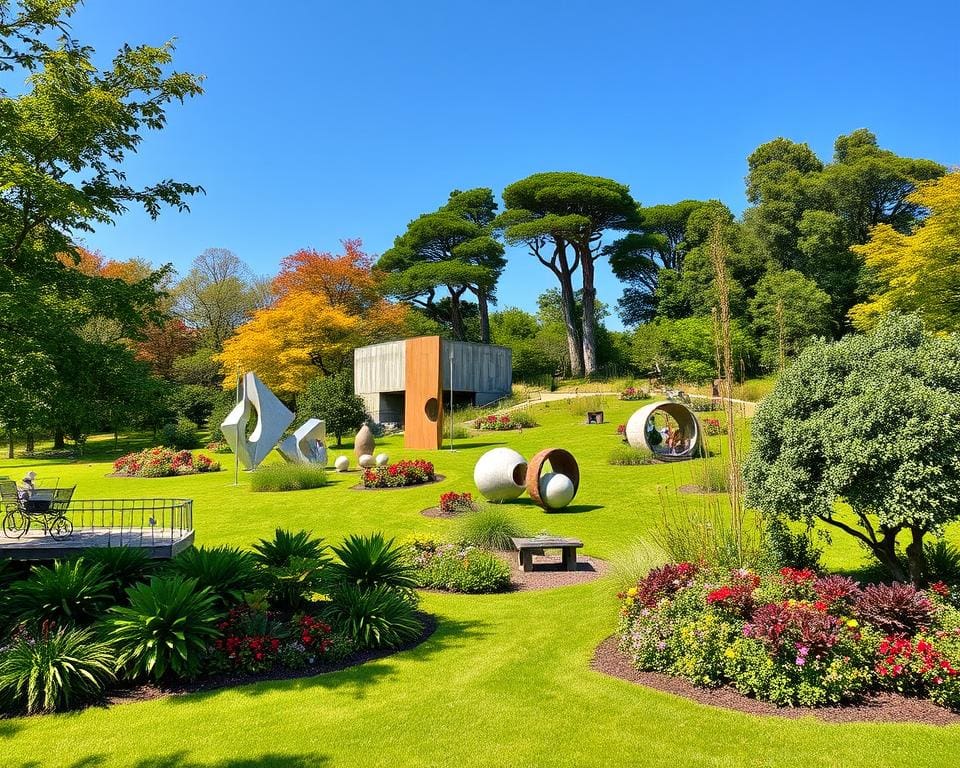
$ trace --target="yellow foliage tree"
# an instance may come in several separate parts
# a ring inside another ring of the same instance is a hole
[[[258,311],[227,340],[219,357],[227,388],[233,386],[237,371],[252,370],[280,396],[292,396],[302,391],[308,381],[316,375],[336,373],[349,363],[354,347],[403,336],[408,312],[407,306],[389,303],[380,296],[376,279],[371,272],[371,260],[359,250],[359,241],[346,241],[344,255],[300,251],[284,259],[278,276],[272,284],[276,300],[269,306]]]
[[[929,211],[927,218],[911,232],[906,235],[885,224],[873,227],[868,243],[852,247],[864,260],[866,267],[878,286],[867,301],[853,307],[848,314],[856,327],[865,330],[873,326],[880,315],[892,310],[919,312],[930,331],[960,331],[960,170],[956,170],[938,179],[919,186],[907,199]]]

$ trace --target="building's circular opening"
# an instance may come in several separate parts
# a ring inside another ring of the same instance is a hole
[[[440,405],[437,398],[430,398],[426,403],[424,408],[425,414],[430,421],[436,422],[439,416]]]

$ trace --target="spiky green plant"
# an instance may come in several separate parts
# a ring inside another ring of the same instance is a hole
[[[353,584],[363,588],[385,585],[402,589],[412,589],[417,585],[415,568],[408,560],[404,548],[395,544],[394,539],[386,540],[382,533],[375,533],[368,536],[352,535],[345,539],[341,545],[332,548],[338,559],[328,565],[327,572],[332,582]]]
[[[456,540],[463,541],[485,549],[505,550],[512,549],[512,537],[526,537],[528,533],[524,525],[507,509],[501,505],[481,505],[476,511],[463,515],[457,520],[454,530]]]
[[[99,565],[103,570],[105,577],[113,582],[112,591],[117,598],[122,598],[126,588],[139,581],[146,579],[156,566],[156,561],[150,559],[144,550],[132,547],[120,546],[116,547],[100,547],[84,550],[83,558],[87,563]]]
[[[414,605],[401,590],[382,584],[366,589],[351,583],[343,583],[335,592],[328,612],[334,624],[346,631],[358,648],[396,647],[416,639],[422,630],[422,625],[416,614]]]
[[[240,602],[246,592],[256,589],[262,581],[256,567],[256,561],[251,553],[234,547],[226,546],[191,548],[183,551],[171,560],[168,567],[170,571],[184,577],[196,579],[200,588],[208,587],[221,603],[228,604]]]
[[[254,558],[260,565],[268,567],[282,567],[288,565],[292,558],[314,559],[323,557],[326,550],[326,546],[321,538],[312,537],[310,533],[304,530],[294,533],[277,527],[272,540],[262,539],[252,547],[255,551]]]
[[[148,583],[140,583],[126,590],[129,606],[113,606],[104,622],[106,635],[117,651],[117,666],[133,679],[149,677],[159,681],[170,674],[179,678],[190,678],[196,675],[206,646],[220,634],[216,624],[224,614],[217,609],[215,598],[208,588],[199,588],[196,580],[173,575],[152,577]]]
[[[31,622],[49,620],[61,626],[70,624],[85,625],[93,622],[103,613],[111,599],[111,580],[106,577],[101,565],[91,564],[81,558],[73,561],[55,561],[49,566],[35,566],[27,578],[10,584],[7,591],[7,611],[15,620]]]
[[[97,699],[114,679],[113,666],[113,652],[109,645],[99,640],[92,629],[52,628],[46,621],[36,635],[20,634],[0,655],[0,696],[6,709],[24,711],[28,714],[62,711]]]

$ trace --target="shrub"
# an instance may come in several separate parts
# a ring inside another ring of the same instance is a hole
[[[486,431],[506,431],[514,429],[518,427],[509,414],[498,415],[491,414],[476,419],[474,423],[474,427],[479,430]]]
[[[422,630],[422,626],[416,614],[414,604],[405,593],[385,584],[364,588],[351,583],[344,583],[336,591],[328,612],[334,624],[343,628],[358,648],[398,647],[417,638]]]
[[[921,695],[929,688],[933,689],[943,684],[944,680],[958,675],[958,670],[944,654],[928,639],[924,637],[911,638],[902,636],[888,636],[881,641],[878,648],[877,674],[883,686],[906,694]]]
[[[78,624],[82,625],[91,623],[101,615],[111,599],[111,582],[100,565],[87,563],[83,558],[70,561],[55,561],[49,566],[35,566],[27,578],[10,585],[8,589],[8,609],[14,618],[23,621],[51,621],[58,625]]]
[[[416,586],[415,568],[408,562],[404,548],[394,544],[394,539],[386,540],[381,532],[367,536],[352,535],[345,539],[341,545],[332,547],[333,552],[337,555],[338,561],[331,562],[327,569],[331,582],[352,584],[365,589],[383,585],[403,590],[412,588]]]
[[[256,589],[260,582],[259,575],[256,570],[256,562],[252,554],[233,547],[219,546],[210,548],[204,547],[186,549],[171,560],[168,567],[170,571],[185,578],[195,579],[199,589],[207,588],[224,605],[240,602],[246,592]]]
[[[128,454],[116,459],[113,466],[115,474],[131,477],[156,478],[219,471],[220,464],[201,454],[194,455],[188,450],[175,451],[165,447],[156,447]]]
[[[511,574],[509,566],[497,556],[470,545],[452,544],[437,544],[431,541],[413,543],[414,561],[417,565],[420,586],[464,593],[485,593],[500,592],[510,588]]]
[[[611,451],[608,457],[608,463],[612,465],[621,466],[632,466],[647,465],[656,463],[653,453],[647,449],[638,449],[626,444],[614,447]]]
[[[477,509],[477,505],[473,500],[472,494],[468,492],[462,493],[451,491],[441,495],[439,501],[439,509],[442,514],[449,515],[455,515],[475,510]]]
[[[422,460],[403,460],[385,467],[378,467],[364,470],[362,477],[362,483],[365,488],[383,488],[402,487],[430,482],[436,480],[433,463]]]
[[[929,580],[934,582],[940,581],[953,585],[960,584],[960,549],[944,539],[939,539],[935,542],[926,542],[924,548]]]
[[[530,411],[522,410],[512,411],[510,415],[511,422],[518,428],[530,428],[538,426],[538,423]]]
[[[160,437],[163,444],[177,450],[192,449],[199,444],[197,424],[182,416],[174,423],[165,424],[160,430]]]
[[[146,578],[156,567],[155,561],[151,560],[145,551],[132,547],[120,546],[118,547],[98,547],[84,550],[82,558],[85,562],[91,565],[97,565],[102,569],[104,578],[112,583],[111,591],[116,599],[122,598],[126,588]]]
[[[282,643],[291,636],[290,630],[266,611],[255,610],[246,604],[231,608],[226,617],[216,626],[221,636],[214,641],[212,652],[207,664],[210,671],[240,671],[248,673],[261,673],[272,669],[280,657]]]
[[[316,465],[293,463],[277,463],[262,466],[255,470],[250,477],[251,490],[255,492],[281,492],[303,490],[327,486],[328,482],[325,468]]]
[[[862,591],[857,583],[851,578],[838,575],[831,575],[819,578],[813,582],[812,588],[818,601],[826,605],[828,611],[848,616],[853,607],[862,595]]]
[[[262,567],[279,567],[288,565],[293,558],[304,559],[313,559],[323,557],[327,548],[322,538],[312,537],[310,533],[304,530],[294,533],[277,527],[272,540],[262,539],[252,547],[255,551],[254,558]]]
[[[620,392],[619,398],[620,400],[629,401],[636,401],[648,399],[650,396],[649,392],[634,386],[629,386]]]
[[[866,587],[855,603],[854,612],[857,617],[875,627],[883,633],[889,635],[911,635],[929,624],[933,613],[933,605],[924,594],[911,585],[895,583],[893,584],[873,584]]]
[[[711,436],[727,435],[727,427],[717,418],[704,418],[702,421],[703,428],[706,435]]]
[[[52,623],[45,621],[36,635],[21,631],[0,653],[0,696],[6,708],[22,711],[31,714],[62,711],[98,699],[114,677],[112,665],[113,652],[109,645],[100,641],[91,629],[52,628]]]
[[[661,600],[671,597],[677,592],[691,584],[697,572],[696,566],[685,562],[677,564],[667,564],[653,569],[632,588],[625,593],[625,597],[632,600],[637,605],[644,608],[651,608],[657,605]]]
[[[772,572],[784,567],[805,568],[816,570],[820,568],[821,551],[814,543],[811,528],[798,532],[791,531],[784,521],[775,517],[765,517],[764,521],[761,551],[765,565]]]
[[[148,583],[137,584],[126,591],[129,606],[113,606],[105,620],[106,637],[117,650],[117,666],[124,669],[130,678],[150,677],[158,681],[170,675],[179,678],[191,678],[196,675],[208,643],[218,636],[217,624],[223,614],[217,610],[215,598],[208,589],[198,589],[196,580],[175,575],[163,577],[153,576]]]
[[[482,505],[476,511],[470,512],[460,517],[455,524],[455,539],[484,549],[505,550],[512,549],[512,538],[528,536],[526,528],[511,512],[501,506],[489,505]]]

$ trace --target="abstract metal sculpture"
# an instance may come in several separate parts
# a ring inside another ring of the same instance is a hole
[[[654,453],[657,458],[663,461],[676,461],[689,459],[699,455],[702,450],[702,432],[695,414],[684,403],[669,401],[660,401],[643,406],[631,416],[626,425],[626,439],[631,446],[638,449],[647,449]],[[672,444],[668,446],[662,433],[655,428],[654,417],[659,412],[671,417],[677,424],[676,430],[669,430]]]
[[[291,463],[317,464],[321,466],[327,466],[327,449],[325,445],[325,422],[319,419],[311,418],[306,421],[289,436],[282,440],[278,449],[287,461]]]
[[[294,419],[294,415],[253,372],[246,372],[243,377],[241,385],[241,399],[221,424],[221,429],[228,444],[245,468],[249,470],[256,468],[274,447],[283,433]],[[248,437],[245,432],[251,409],[257,412],[257,424]]]
[[[484,453],[476,463],[474,471],[474,481],[481,494],[490,501],[503,501],[517,498],[523,493],[527,467],[526,459],[514,450],[500,446]]]
[[[556,448],[548,448],[537,453],[528,464],[525,479],[527,492],[536,503],[547,510],[562,508],[570,502],[578,491],[580,482],[580,472],[578,464],[572,454],[564,449]],[[542,478],[543,466],[549,462],[552,472]],[[569,481],[569,485],[557,476],[562,476]],[[573,492],[569,493],[570,485]]]

